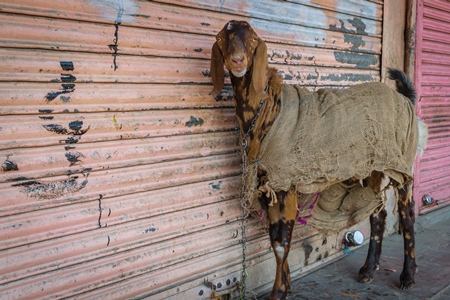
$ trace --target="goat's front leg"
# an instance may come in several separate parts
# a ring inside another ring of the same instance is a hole
[[[379,269],[379,260],[381,255],[383,235],[385,227],[385,221],[387,214],[386,210],[384,209],[377,214],[373,213],[370,217],[370,223],[371,233],[370,237],[369,248],[366,260],[364,266],[360,269],[359,274],[359,282],[366,283],[372,282],[374,275],[374,271]]]
[[[400,215],[401,226],[403,234],[404,242],[404,263],[403,270],[400,276],[400,289],[408,289],[413,287],[415,283],[414,280],[414,275],[416,271],[415,254],[414,219],[415,221],[414,202],[411,198],[411,183],[406,186],[398,190],[399,199],[398,200],[398,204]]]
[[[277,197],[278,201],[268,208],[270,224],[269,230],[271,245],[275,254],[277,266],[276,269],[276,276],[271,295],[269,299],[286,299],[288,289],[290,289],[291,280],[289,267],[287,258],[290,250],[292,234],[295,222],[297,210],[297,194],[293,189],[288,192],[278,192]]]

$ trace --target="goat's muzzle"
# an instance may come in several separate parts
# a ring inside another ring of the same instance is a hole
[[[235,77],[240,77],[244,76],[247,70],[248,63],[246,57],[244,53],[235,53],[237,54],[230,55],[227,67],[232,73]]]
[[[245,68],[241,70],[231,70],[232,74],[237,77],[243,77],[246,73],[247,69]]]

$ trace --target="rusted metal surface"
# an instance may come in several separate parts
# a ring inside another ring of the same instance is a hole
[[[230,87],[219,102],[212,99],[209,68],[211,48],[215,35],[229,19],[246,19],[267,42],[270,65],[278,67],[286,83],[304,84],[313,90],[319,87],[341,88],[363,82],[380,80],[382,1],[310,1],[258,2],[226,1],[221,4],[216,1],[59,0],[50,2],[41,0],[4,0],[0,5],[0,207],[0,293],[8,299],[23,299],[75,297],[79,299],[146,297],[150,299],[208,297],[212,291],[204,282],[215,281],[217,291],[236,293],[241,271],[240,219],[239,188],[241,171],[238,140]],[[261,289],[271,281],[261,270],[271,265],[273,256],[268,237],[259,220],[252,218],[247,227],[250,289]],[[291,267],[295,274],[314,268],[329,256],[337,255],[340,247],[338,239],[325,245],[309,228],[296,227],[293,255],[300,257]],[[305,244],[318,249],[311,253]]]
[[[429,126],[429,137],[427,149],[416,166],[416,174],[418,174],[415,184],[415,193],[416,205],[421,213],[429,211],[450,203],[450,96],[450,73],[449,69],[450,63],[450,5],[449,1],[430,0],[418,1],[417,13],[417,42],[418,48],[416,55],[416,84],[420,97],[418,108],[420,116]],[[430,195],[436,202],[428,206],[423,204],[422,199],[423,195]]]

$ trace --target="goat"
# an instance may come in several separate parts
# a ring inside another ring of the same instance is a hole
[[[277,70],[268,66],[267,46],[246,21],[229,21],[216,36],[216,40],[212,47],[211,66],[211,77],[213,84],[213,90],[210,94],[216,97],[221,91],[224,85],[224,65],[230,74],[237,119],[246,147],[247,162],[257,161],[261,151],[261,145],[277,118],[283,101],[282,95],[285,90],[282,79]],[[299,192],[294,186],[272,191],[272,197],[259,193],[259,200],[267,210],[269,218],[269,234],[272,248],[276,258],[276,275],[270,299],[286,299],[291,282],[287,258],[289,254],[293,229],[296,218]],[[411,197],[412,183],[410,178],[401,184],[395,185],[401,224],[404,240],[404,266],[400,276],[400,289],[411,288],[415,285],[414,278],[416,267],[414,252],[414,203]],[[368,254],[364,265],[359,271],[359,282],[369,283],[373,280],[374,270],[378,269],[386,217],[387,213],[383,206],[378,212],[370,215],[370,226],[371,230]],[[389,70],[389,77],[397,82],[398,93],[383,83],[366,83],[367,87],[374,85],[398,96],[402,94],[402,102],[414,116],[413,109],[415,98],[414,87],[403,72],[396,70]],[[357,174],[349,174],[342,182],[357,182],[362,181],[365,186],[369,186],[378,195],[383,189],[383,177],[391,175],[374,168],[366,178],[358,178]],[[416,129],[404,133],[405,140],[414,134],[418,141],[414,145],[413,161],[418,146],[423,148],[426,141],[426,126],[414,117],[405,121]],[[266,171],[258,167],[257,174],[260,184],[264,183]],[[312,187],[308,192],[320,192],[324,189]],[[383,122],[376,119],[377,124]],[[412,170],[412,162],[408,167]],[[285,146],[279,145],[279,149]]]

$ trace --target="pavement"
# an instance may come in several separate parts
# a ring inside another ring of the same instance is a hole
[[[444,299],[450,299],[450,207],[446,207],[417,218],[415,223],[416,241],[416,260],[418,271],[415,276],[415,287],[407,290],[399,290],[399,278],[403,265],[403,237],[397,233],[384,237],[379,270],[375,272],[373,283],[367,284],[357,282],[358,272],[365,260],[368,248],[367,244],[354,250],[347,256],[301,278],[293,281],[292,292],[288,297],[289,300],[309,299],[314,300],[331,299],[335,300],[368,299],[381,299],[385,300],[396,299],[420,300],[427,299],[437,300]]]

